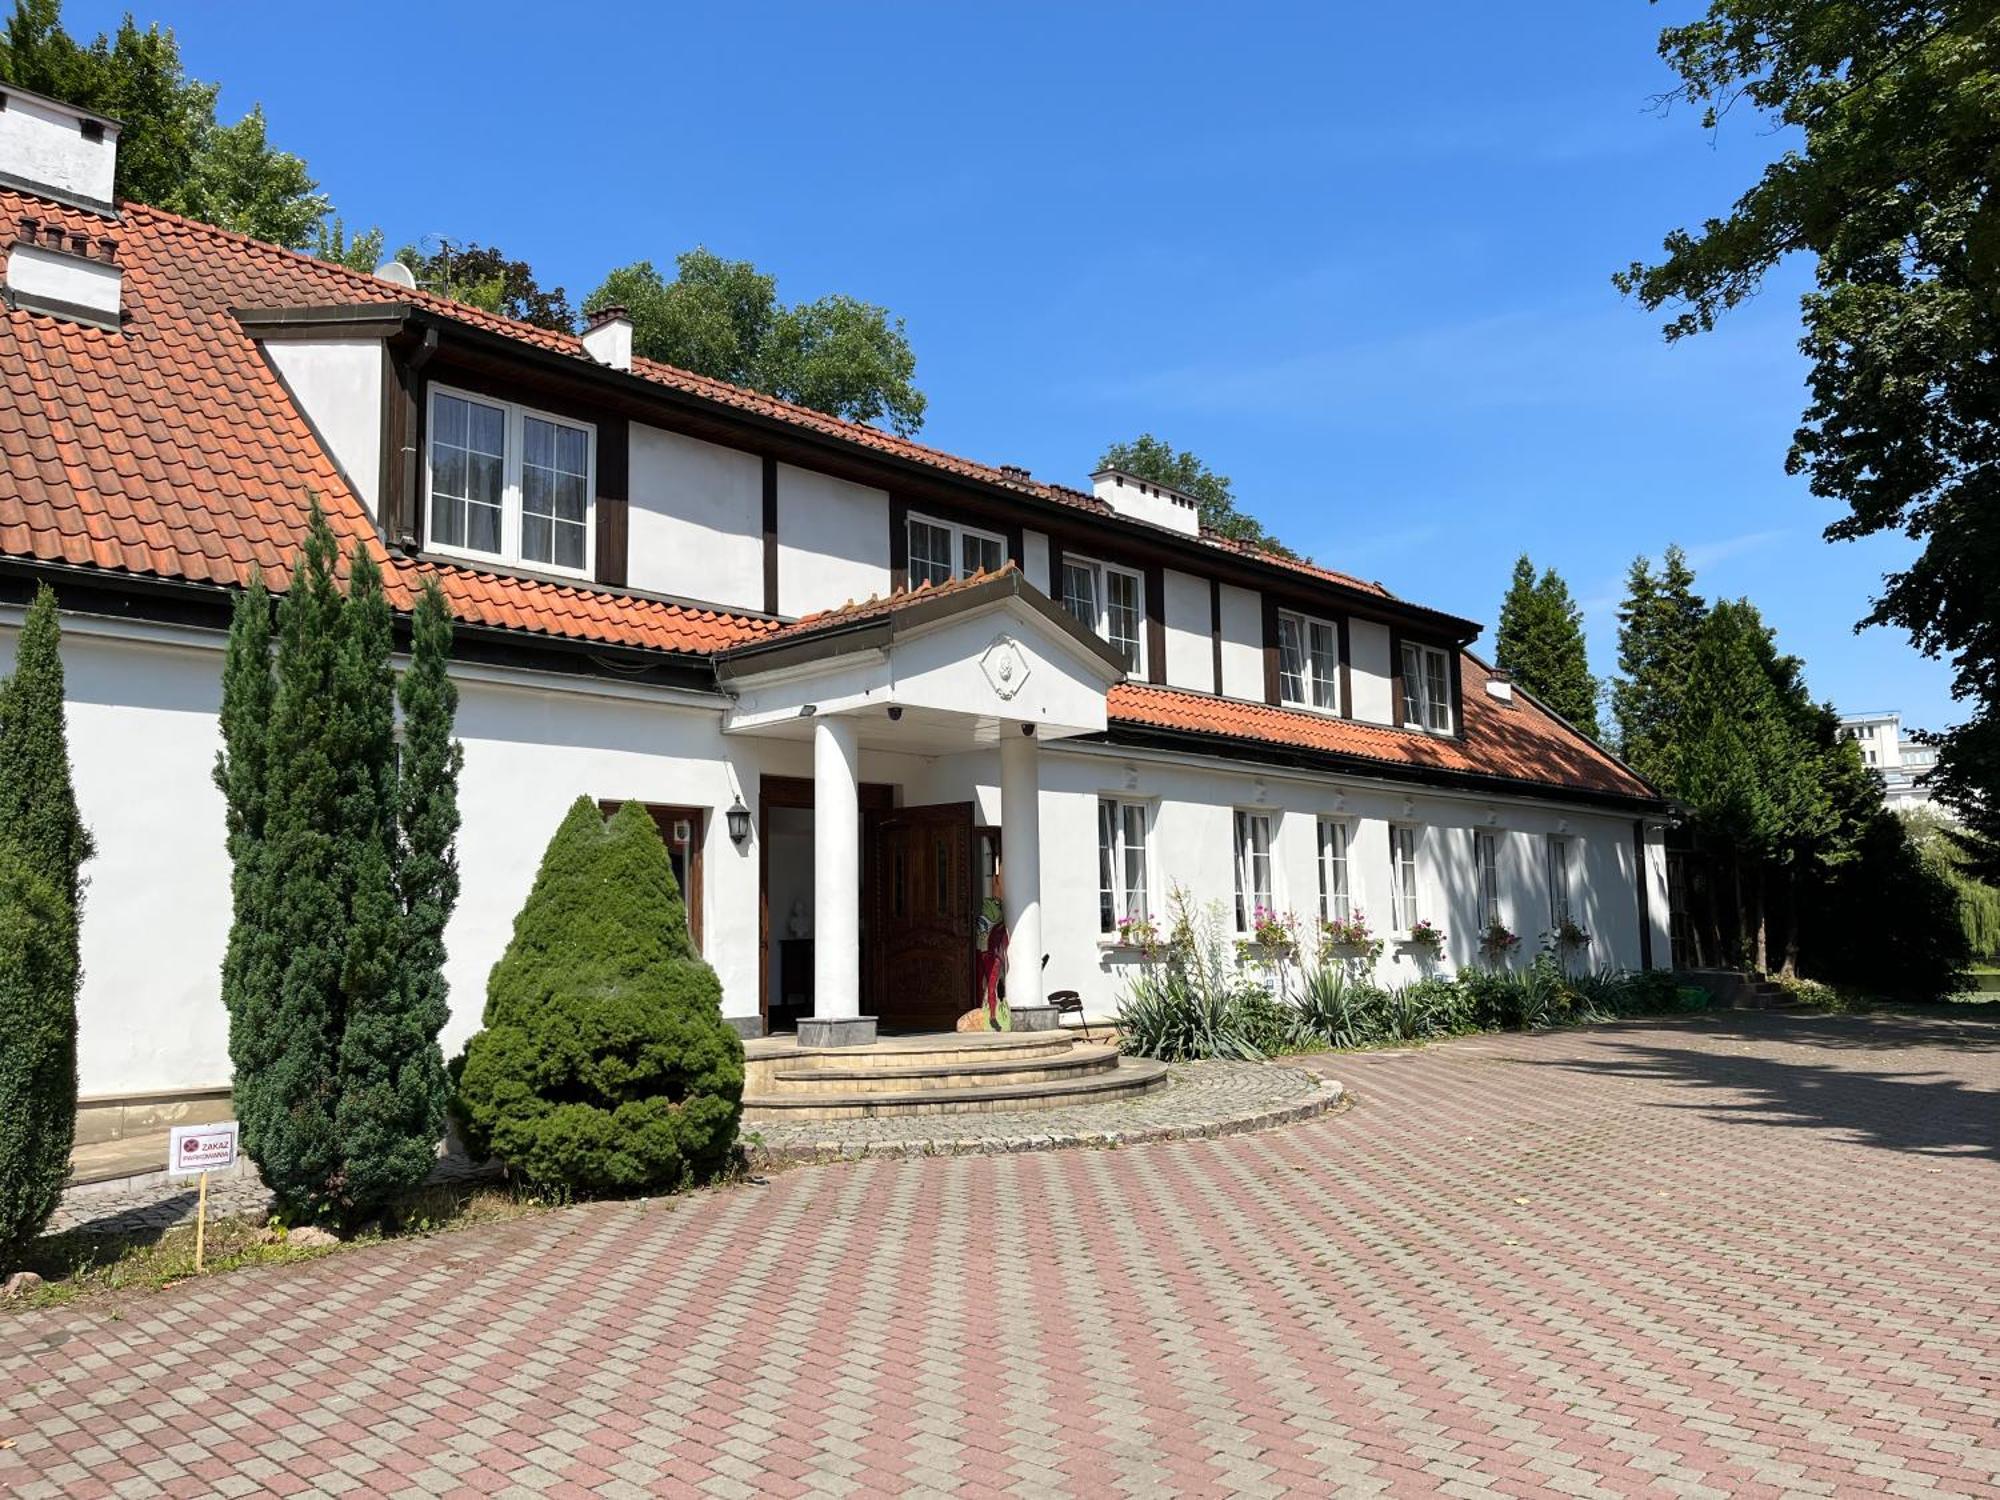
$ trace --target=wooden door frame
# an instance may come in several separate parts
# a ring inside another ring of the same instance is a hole
[[[964,885],[959,894],[965,905],[966,938],[963,1006],[952,1014],[954,1021],[972,1006],[977,991],[978,873],[977,865],[980,830],[976,798],[903,806],[877,817],[868,833],[863,867],[868,873],[863,897],[881,906],[884,893],[878,864],[886,823],[899,816],[915,820],[919,814],[951,813],[953,826],[964,831]],[[875,998],[879,1019],[888,979],[883,943],[887,922],[886,914],[878,909],[870,926],[875,942],[869,960],[868,988]]]
[[[813,778],[760,774],[757,800],[759,935],[759,1029],[769,1034],[769,977],[771,958],[770,920],[768,889],[769,869],[768,813],[775,808],[815,809],[815,790]],[[860,782],[857,795],[863,824],[861,844],[864,859],[856,879],[865,881],[868,820],[896,806],[896,787],[888,783]],[[865,888],[857,891],[857,898],[865,903],[868,893]],[[819,895],[815,888],[815,916]]]

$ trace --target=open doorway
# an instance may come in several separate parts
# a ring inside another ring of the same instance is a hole
[[[815,920],[814,861],[814,788],[810,778],[762,776],[759,789],[760,927],[760,1008],[765,1032],[791,1031],[814,1011]],[[861,864],[854,877],[861,884],[861,938],[864,984],[875,968],[866,875],[872,830],[880,818],[894,809],[895,789],[887,784],[862,782],[858,791],[862,819]]]

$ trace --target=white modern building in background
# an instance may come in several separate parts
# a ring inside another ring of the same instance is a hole
[[[1896,812],[1928,807],[1947,817],[1949,811],[1934,803],[1926,778],[1936,763],[1936,750],[1905,735],[1899,712],[1843,714],[1840,720],[1840,734],[1858,744],[1864,762],[1882,778],[1886,804]]]
[[[1379,977],[1412,979],[1432,961],[1406,937],[1419,921],[1446,931],[1442,968],[1473,964],[1489,921],[1535,939],[1568,918],[1590,932],[1589,962],[1638,968],[1668,961],[1663,802],[1652,787],[1470,654],[1481,627],[1352,576],[1250,549],[1205,531],[1190,498],[1117,471],[1070,489],[633,357],[630,322],[604,310],[580,337],[531,327],[144,207],[109,203],[116,125],[9,89],[0,118],[0,221],[7,247],[0,414],[0,668],[32,589],[49,582],[61,598],[77,792],[96,839],[85,922],[80,1077],[93,1108],[113,1112],[227,1089],[227,1025],[216,984],[230,914],[222,803],[211,781],[227,612],[256,570],[281,586],[316,498],[343,539],[376,555],[399,612],[432,580],[451,601],[463,745],[461,897],[448,933],[452,1050],[478,1026],[485,982],[561,814],[577,795],[649,807],[676,860],[695,940],[721,977],[725,1013],[745,1034],[805,1026],[831,1042],[949,1024],[973,1003],[978,916],[993,899],[1010,928],[1009,996],[1074,987],[1094,1015],[1111,1012],[1140,957],[1129,923],[1166,920],[1174,888],[1239,936],[1268,908],[1317,922],[1362,914],[1386,941]]]

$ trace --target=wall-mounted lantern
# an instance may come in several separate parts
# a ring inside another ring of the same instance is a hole
[[[738,793],[732,806],[726,810],[725,816],[729,836],[732,842],[740,848],[749,836],[751,824],[751,814]]]

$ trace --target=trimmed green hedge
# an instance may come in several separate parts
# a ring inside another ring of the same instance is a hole
[[[483,1031],[473,1037],[458,1065],[458,1114],[470,1149],[496,1156],[518,1177],[541,1187],[592,1195],[678,1187],[723,1165],[735,1140],[743,1085],[742,1042],[721,1017],[719,981],[694,950],[667,851],[649,815],[636,804],[626,804],[607,822],[588,798],[578,798],[551,841],[508,948],[490,975]]]

